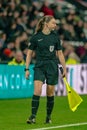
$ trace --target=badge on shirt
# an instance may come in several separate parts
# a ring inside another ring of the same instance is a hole
[[[49,48],[50,52],[53,52],[54,50],[54,46],[50,46]]]

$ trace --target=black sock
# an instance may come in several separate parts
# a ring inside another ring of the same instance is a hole
[[[32,117],[35,118],[36,116],[39,105],[39,101],[40,97],[41,96],[33,95],[32,102]]]
[[[50,118],[53,108],[54,104],[54,96],[49,97],[48,95],[47,97],[47,118]]]

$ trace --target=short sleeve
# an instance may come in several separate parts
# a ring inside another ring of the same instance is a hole
[[[55,30],[54,34],[55,38],[56,48],[54,49],[58,50],[62,50],[62,44],[61,40],[60,40],[57,32]]]
[[[28,45],[28,49],[33,50],[35,50],[37,45],[36,43],[36,39],[33,35],[30,40]]]
[[[58,38],[56,40],[56,50],[62,50],[61,40]]]

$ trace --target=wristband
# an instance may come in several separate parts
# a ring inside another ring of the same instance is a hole
[[[25,68],[24,71],[29,71],[29,69],[27,68]]]

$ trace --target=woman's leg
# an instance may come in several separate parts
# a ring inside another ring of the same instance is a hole
[[[55,89],[54,85],[47,85],[47,112],[46,123],[51,123],[51,115],[54,105],[54,87]]]
[[[31,111],[31,115],[27,121],[27,123],[32,124],[30,123],[35,123],[35,120],[38,109],[39,105],[39,101],[42,89],[42,87],[43,83],[40,81],[36,80],[34,83],[34,94],[32,98]]]

